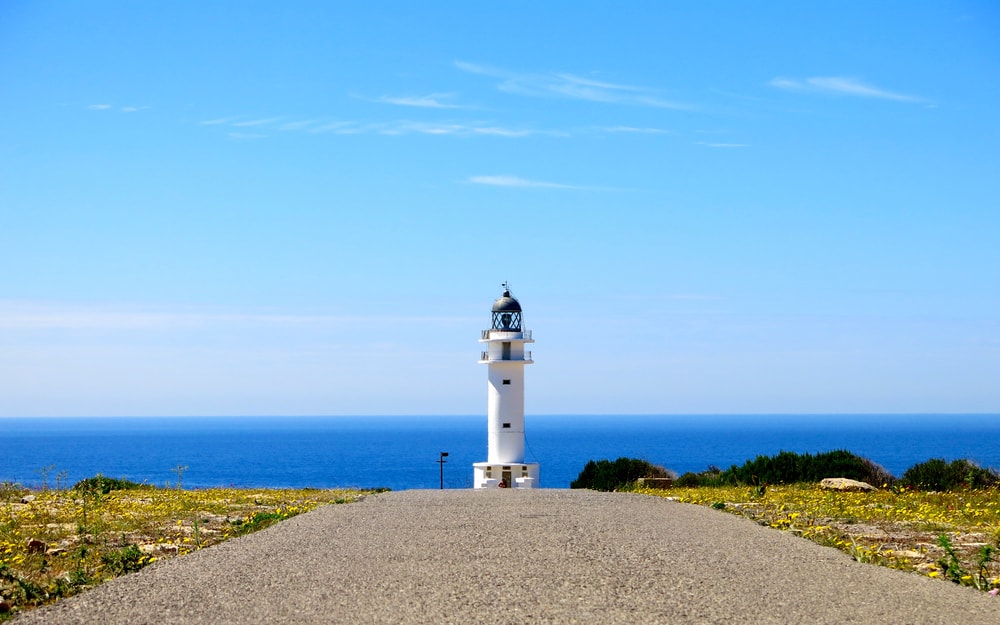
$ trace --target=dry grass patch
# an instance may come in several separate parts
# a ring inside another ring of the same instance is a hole
[[[828,492],[810,484],[763,487],[734,487],[677,488],[670,490],[642,490],[638,492],[684,502],[708,506],[743,516],[763,525],[791,532],[819,543],[841,549],[860,561],[923,574],[990,591],[1000,587],[1000,491],[992,489],[934,492],[885,489],[868,493]]]
[[[179,556],[259,529],[323,505],[354,502],[372,491],[299,489],[237,489],[227,488],[196,490],[165,489],[146,487],[102,493],[99,489],[50,490],[32,493],[8,484],[0,487],[0,622],[19,612],[64,597],[165,558]]]

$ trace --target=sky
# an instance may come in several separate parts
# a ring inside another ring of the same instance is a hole
[[[526,369],[527,414],[1000,413],[1000,8],[993,1],[673,2],[134,2],[0,2],[0,416],[485,415],[487,379],[478,341],[505,280],[522,305],[535,362]]]

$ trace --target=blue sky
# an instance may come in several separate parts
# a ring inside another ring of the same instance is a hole
[[[423,3],[4,2],[0,18],[0,415],[199,415],[484,414],[487,383],[477,341],[502,282],[509,280],[537,341],[527,379],[527,413],[1000,412],[1000,75],[1000,10],[993,2],[681,2]]]

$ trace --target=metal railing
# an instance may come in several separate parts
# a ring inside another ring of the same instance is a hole
[[[519,358],[513,358],[509,357],[505,358],[501,357],[497,358],[491,358],[489,351],[482,351],[480,361],[489,361],[493,362],[506,361],[523,361],[532,360],[532,355],[531,351],[527,351],[523,352],[523,357]]]
[[[532,336],[532,331],[528,330],[521,331],[524,340],[531,340]],[[491,330],[487,329],[482,331],[481,338],[485,340],[490,338],[490,334]]]

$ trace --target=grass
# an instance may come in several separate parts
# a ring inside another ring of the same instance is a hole
[[[922,574],[989,591],[1000,588],[1000,563],[995,559],[1000,545],[1000,490],[986,489],[933,492],[885,489],[868,493],[824,491],[811,484],[758,487],[704,487],[661,490],[644,489],[638,492],[711,507],[842,550],[859,561]]]
[[[347,490],[261,490],[227,489],[187,490],[144,487],[103,492],[106,482],[96,482],[89,488],[47,490],[32,493],[10,484],[0,484],[0,598],[0,623],[21,611],[57,600],[162,559],[174,557],[255,531],[323,505],[354,502],[371,491]],[[711,507],[845,551],[859,561],[917,573],[988,591],[1000,588],[1000,490],[988,489],[935,492],[884,489],[873,493],[846,493],[825,491],[806,484],[759,487],[709,487],[642,490],[638,492]]]
[[[177,556],[264,528],[322,505],[354,502],[372,491],[300,489],[296,490],[232,489],[179,490],[147,487],[102,492],[104,488],[86,487],[29,492],[9,483],[0,485],[0,623],[23,611],[68,596],[123,574],[136,571],[158,560]]]

